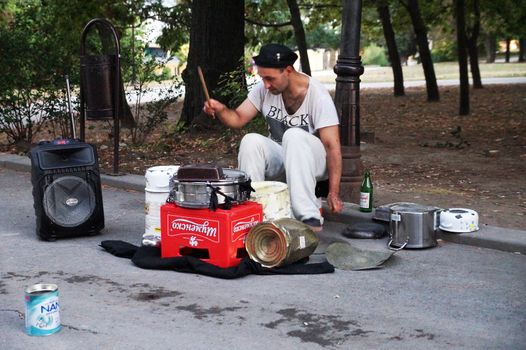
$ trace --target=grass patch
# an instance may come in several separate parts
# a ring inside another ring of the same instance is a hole
[[[526,63],[493,63],[489,64],[482,62],[479,65],[481,73],[482,79],[486,78],[501,77],[526,77]],[[364,66],[364,74],[360,77],[362,82],[366,83],[379,82],[389,82],[393,81],[392,67]],[[459,79],[459,71],[457,62],[442,62],[433,64],[437,80]],[[419,64],[411,66],[403,66],[404,81],[425,80],[422,66]],[[335,81],[336,75],[332,72],[323,71],[325,72],[313,72],[313,75],[319,80],[326,83],[331,83]]]

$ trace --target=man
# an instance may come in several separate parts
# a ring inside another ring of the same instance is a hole
[[[253,57],[259,76],[263,79],[250,92],[246,100],[234,110],[228,108],[217,100],[211,99],[206,102],[203,109],[206,113],[217,117],[226,125],[233,128],[240,128],[244,126],[260,112],[267,120],[269,131],[269,138],[255,133],[245,135],[241,142],[238,158],[239,169],[246,172],[253,181],[276,180],[286,179],[289,189],[292,209],[295,217],[310,226],[316,232],[321,231],[323,220],[320,211],[320,204],[315,194],[316,182],[329,178],[329,192],[327,196],[327,203],[332,212],[341,212],[343,205],[339,193],[342,166],[341,151],[339,137],[339,121],[334,104],[327,90],[316,80],[294,69],[293,65],[297,58],[296,54],[286,46],[275,44],[268,44],[262,47],[258,56]]]

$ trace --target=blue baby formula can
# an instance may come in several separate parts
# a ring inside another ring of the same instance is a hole
[[[44,336],[52,334],[60,330],[61,326],[59,311],[58,286],[54,284],[36,284],[26,288],[25,293],[26,314],[25,320],[26,334],[34,336]]]

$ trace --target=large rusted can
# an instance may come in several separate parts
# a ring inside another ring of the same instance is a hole
[[[319,242],[319,239],[309,226],[297,220],[289,218],[282,218],[258,224],[252,228],[246,236],[245,247],[251,259],[259,263],[265,267],[275,267],[287,265],[298,261],[309,256],[314,252]]]

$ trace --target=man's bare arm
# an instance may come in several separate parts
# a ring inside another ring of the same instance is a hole
[[[206,113],[212,116],[218,117],[221,122],[227,126],[231,128],[241,128],[249,122],[253,118],[257,115],[257,110],[250,100],[247,99],[242,103],[234,110],[229,108],[222,103],[214,99],[210,99],[205,102],[203,110]]]
[[[342,163],[341,148],[339,134],[339,125],[335,125],[319,129],[320,138],[325,148],[327,156],[327,163],[329,179],[329,193],[327,197],[327,203],[331,211],[338,213],[343,209],[343,203],[340,198],[340,185],[342,169]]]

